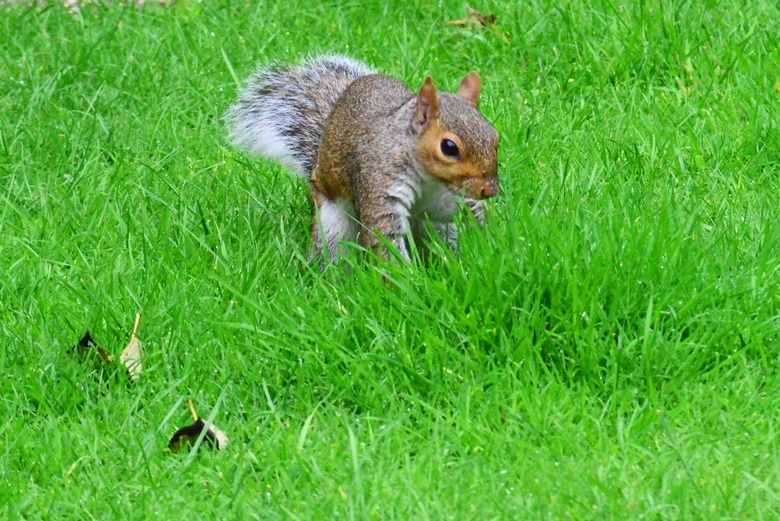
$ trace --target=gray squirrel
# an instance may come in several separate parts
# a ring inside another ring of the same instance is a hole
[[[464,203],[482,227],[484,199],[498,195],[497,160],[499,134],[477,109],[482,80],[474,71],[466,74],[455,93],[437,92],[431,77],[427,77],[416,94],[394,78],[376,73],[367,66],[346,56],[328,55],[309,59],[297,65],[275,65],[264,67],[250,77],[236,104],[225,114],[233,144],[247,151],[276,161],[297,174],[308,178],[313,214],[311,227],[312,247],[309,259],[322,258],[325,252],[332,261],[338,260],[341,241],[355,242],[388,258],[384,244],[390,242],[405,259],[410,259],[407,239],[411,236],[416,245],[422,245],[431,230],[454,248],[458,233],[452,218]]]

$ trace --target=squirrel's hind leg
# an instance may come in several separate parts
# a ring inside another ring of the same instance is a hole
[[[329,199],[312,187],[312,197],[313,215],[311,228],[312,246],[312,251],[310,255],[310,261],[316,258],[324,260],[325,251],[332,262],[337,262],[339,255],[339,242],[357,242],[359,226],[355,217],[355,212],[353,203],[347,199],[339,197],[334,200]]]

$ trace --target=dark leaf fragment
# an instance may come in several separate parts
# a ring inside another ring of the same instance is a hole
[[[84,335],[75,346],[68,351],[69,354],[75,354],[78,359],[82,363],[91,359],[95,364],[97,370],[102,365],[110,365],[114,358],[102,347],[94,341],[89,331],[86,331]]]
[[[201,447],[205,445],[218,450],[222,450],[228,444],[228,439],[225,433],[212,424],[207,428],[207,424],[202,419],[198,417],[191,400],[188,400],[188,405],[195,421],[191,424],[181,428],[174,434],[169,443],[168,448],[174,454],[187,450],[196,444],[197,440],[205,430]]]
[[[173,453],[177,453],[188,450],[194,445],[201,434],[206,428],[206,424],[202,419],[198,418],[195,422],[176,431],[169,443],[168,447]],[[212,425],[206,431],[201,446],[205,445],[218,450],[222,450],[227,443],[227,438],[222,431]]]

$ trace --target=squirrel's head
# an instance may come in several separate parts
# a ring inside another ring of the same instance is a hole
[[[453,191],[475,199],[489,198],[499,194],[499,185],[497,175],[497,151],[499,143],[499,134],[477,109],[481,84],[481,79],[477,73],[471,72],[462,80],[456,93],[437,93],[432,78],[428,76],[418,92],[411,123],[413,131],[417,136],[417,155],[426,171],[443,182]]]

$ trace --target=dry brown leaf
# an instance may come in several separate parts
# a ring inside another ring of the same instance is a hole
[[[143,369],[141,361],[141,341],[136,337],[140,321],[140,314],[136,314],[136,319],[130,341],[120,355],[119,360],[126,368],[131,381],[137,381]]]
[[[497,15],[487,14],[489,15],[483,14],[472,8],[471,6],[467,5],[469,16],[470,17],[462,19],[449,21],[448,24],[453,25],[467,25],[471,23],[481,27],[485,27],[490,25],[494,25],[497,19]]]
[[[174,434],[169,443],[168,447],[171,452],[175,454],[187,450],[194,445],[205,429],[201,448],[204,444],[222,451],[229,441],[225,433],[217,428],[214,424],[208,425],[199,417],[195,411],[191,400],[188,400],[188,405],[195,421],[191,424],[181,428]]]
[[[497,16],[492,14],[486,15],[479,12],[471,7],[472,6],[467,5],[467,8],[471,16],[479,25],[484,26],[495,24]]]

